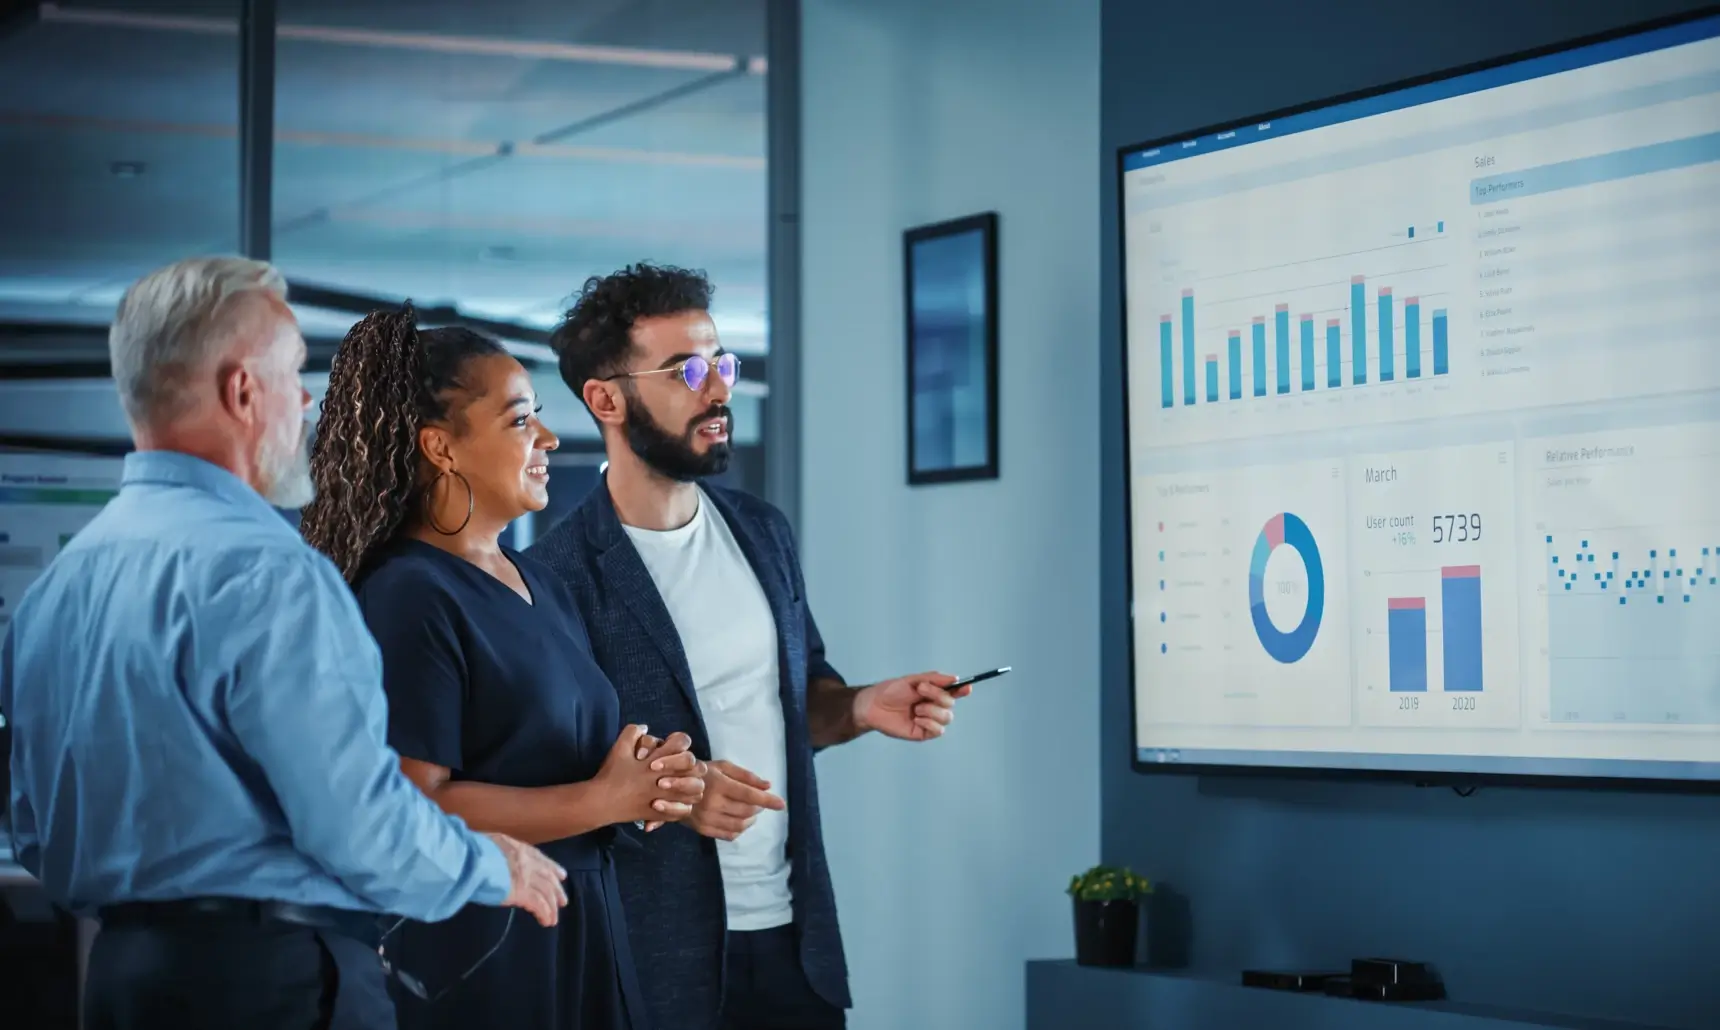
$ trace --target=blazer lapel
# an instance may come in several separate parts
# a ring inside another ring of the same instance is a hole
[[[684,649],[672,619],[648,570],[622,528],[606,488],[600,480],[592,535],[599,548],[598,564],[608,591],[619,596],[659,650],[695,717],[700,738],[709,741]]]

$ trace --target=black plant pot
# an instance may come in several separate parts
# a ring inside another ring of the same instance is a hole
[[[1139,923],[1137,902],[1129,900],[1114,900],[1102,901],[1074,900],[1074,911],[1077,964],[1092,966],[1125,967],[1134,965]]]

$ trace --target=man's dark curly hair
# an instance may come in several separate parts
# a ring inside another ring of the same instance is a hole
[[[582,397],[585,382],[623,371],[632,342],[630,333],[639,319],[708,310],[714,289],[704,272],[640,262],[606,276],[591,276],[551,337],[550,344],[557,354],[561,378],[575,395]]]
[[[424,501],[417,431],[428,422],[458,421],[472,390],[466,371],[474,359],[507,352],[498,342],[462,327],[417,330],[415,313],[409,304],[403,310],[370,314],[350,330],[335,353],[310,459],[315,498],[301,513],[300,532],[308,543],[332,559],[349,583],[356,582],[379,550],[408,526]]]

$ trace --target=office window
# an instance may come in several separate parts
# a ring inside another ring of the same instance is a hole
[[[503,337],[534,369],[563,449],[598,449],[595,427],[557,377],[542,341],[584,279],[642,259],[702,268],[718,287],[713,314],[726,345],[746,359],[734,404],[736,456],[728,480],[762,493],[768,331],[765,0],[644,0],[572,5],[552,0],[422,0],[277,0],[272,157],[268,170],[268,256],[292,280],[294,307],[313,345],[309,387],[319,395],[332,346],[364,312],[412,299],[432,324],[466,320]],[[35,5],[34,16],[0,19],[0,139],[14,159],[0,164],[7,214],[0,222],[0,362],[13,380],[28,366],[35,394],[13,412],[43,410],[47,378],[57,399],[105,385],[105,329],[123,289],[147,270],[191,254],[241,251],[240,0],[93,0],[89,3]],[[0,439],[125,439],[125,426],[106,398],[87,426],[0,424]]]
[[[0,151],[0,187],[5,213],[0,219],[0,321],[33,326],[106,325],[125,286],[147,270],[189,254],[238,248],[238,51],[234,32],[239,0],[208,0],[195,4],[132,0],[110,5],[6,5],[38,12],[0,20]],[[8,350],[23,346],[8,333]]]
[[[735,403],[737,459],[731,479],[761,490],[760,431],[766,324],[766,198],[764,1],[707,3],[702,0],[571,5],[555,0],[502,0],[482,5],[446,0],[408,5],[344,0],[279,0],[273,193],[273,256],[299,293],[332,309],[313,315],[319,329],[337,336],[367,308],[412,299],[432,324],[456,315],[489,324],[523,357],[542,362],[533,372],[564,449],[597,448],[597,429],[559,379],[541,341],[585,279],[644,259],[704,269],[717,286],[714,315],[725,344],[743,355],[746,384]]]

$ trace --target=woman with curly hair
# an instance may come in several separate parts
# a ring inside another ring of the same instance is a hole
[[[489,1026],[528,1030],[643,1030],[644,1020],[609,849],[618,823],[679,821],[703,792],[702,772],[683,732],[659,742],[639,726],[621,727],[615,690],[595,662],[577,604],[555,575],[498,541],[512,520],[547,506],[548,454],[559,441],[539,420],[532,382],[523,366],[495,341],[461,328],[419,330],[411,307],[367,317],[350,330],[336,354],[310,461],[317,497],[301,514],[301,532],[348,578],[381,651],[388,705],[388,736],[406,774],[440,806],[478,830],[505,833],[538,846],[567,870],[568,903],[555,927],[514,920],[500,910],[469,906],[444,923],[397,923],[384,939],[384,958],[397,973],[393,988],[402,1029]]]

